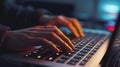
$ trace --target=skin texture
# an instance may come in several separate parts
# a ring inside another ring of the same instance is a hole
[[[73,18],[68,18],[64,16],[57,16],[57,17],[53,19],[49,22],[48,21],[48,25],[62,26],[64,26],[68,27],[71,31],[77,38],[84,37],[84,32],[83,34],[82,28],[77,19]]]
[[[3,47],[9,50],[16,51],[22,51],[27,49],[28,48],[36,46],[42,46],[47,48],[48,49],[53,50],[53,52],[60,52],[61,50],[63,51],[70,52],[75,48],[74,46],[68,37],[63,34],[57,27],[60,26],[64,26],[68,27],[71,31],[76,37],[77,38],[84,37],[84,33],[82,32],[82,28],[78,21],[77,20],[77,19],[72,18],[68,18],[64,16],[56,16],[56,17],[49,20],[46,26],[37,26],[23,29],[11,31],[7,31],[4,36],[3,41]]]

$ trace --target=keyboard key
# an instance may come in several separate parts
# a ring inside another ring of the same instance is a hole
[[[85,45],[82,43],[78,45],[83,46]]]
[[[97,45],[95,48],[98,49],[100,46]]]
[[[67,64],[74,65],[79,61],[78,59],[74,58],[67,63]]]
[[[90,51],[88,50],[84,49],[80,52],[87,53]]]
[[[77,54],[83,56],[87,53],[82,52],[80,52]]]
[[[71,55],[77,54],[75,53],[77,52],[73,50],[71,53]]]
[[[62,53],[60,52],[58,53],[56,53],[46,58],[46,59],[44,60],[53,61],[58,57],[62,55]]]
[[[90,58],[93,56],[90,54],[89,54],[85,57]]]
[[[66,60],[62,59],[60,59],[55,62],[61,63],[65,63]]]
[[[84,50],[88,50],[89,52],[90,48],[86,47],[85,49],[84,47]]]
[[[86,62],[91,58],[87,58],[87,57],[82,60]]]
[[[58,53],[52,53],[54,52],[47,50],[46,52],[46,49],[42,48],[43,49],[39,49],[35,51],[29,52],[31,53],[26,54],[26,57],[28,57],[40,59],[51,61],[57,60],[56,61],[56,62],[61,63],[69,62],[66,64],[75,65],[81,60],[82,60],[79,64],[79,65],[83,65],[87,62],[89,61],[89,60],[95,53],[102,44],[103,43],[105,39],[103,41],[103,38],[104,36],[100,34],[88,33],[85,34],[87,35],[83,38],[81,38],[77,39],[79,38],[72,40],[72,41],[75,46],[76,46],[74,50],[70,53],[66,53],[62,52]],[[89,53],[89,50],[90,52],[92,48],[93,49],[92,52]],[[85,57],[85,56],[87,53],[88,55]],[[94,47],[95,45],[95,49]],[[59,60],[58,58],[59,56]],[[81,52],[78,52],[79,51]],[[79,54],[76,54],[77,53]],[[74,58],[71,58],[72,57]]]
[[[60,58],[66,60],[70,58],[69,56],[64,56]]]
[[[78,45],[74,48],[81,49],[83,47],[79,45]]]
[[[85,65],[85,63],[87,62],[83,61],[79,64],[81,65]]]
[[[39,59],[43,56],[38,55],[40,56],[37,56],[37,59]]]
[[[90,52],[91,55],[94,55],[95,52],[91,51],[93,52]]]
[[[76,52],[80,50],[81,49],[75,48],[74,51]]]
[[[77,56],[73,57],[80,60],[83,56],[79,55],[75,55]]]
[[[96,52],[98,50],[95,48],[94,47],[93,52]]]
[[[48,59],[49,61],[53,61],[53,57],[49,57]]]

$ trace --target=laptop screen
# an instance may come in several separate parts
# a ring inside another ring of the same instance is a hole
[[[120,14],[119,12],[118,17],[115,23],[117,23],[115,25],[115,29],[112,35],[109,45],[108,49],[104,58],[103,62],[102,66],[103,64],[103,67],[119,67],[120,66],[119,63],[120,62],[119,59],[120,53],[119,55],[120,49],[120,36],[119,38],[120,34]]]

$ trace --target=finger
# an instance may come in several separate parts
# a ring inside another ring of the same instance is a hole
[[[38,37],[46,38],[46,39],[51,41],[58,46],[60,46],[61,49],[67,51],[67,52],[71,52],[73,49],[65,42],[57,35],[55,33],[47,32],[42,32],[33,36]]]
[[[36,27],[32,27],[19,30],[20,31],[40,31],[44,29],[51,28],[47,26],[34,26]]]
[[[62,24],[60,25],[66,26],[70,29],[73,34],[78,38],[80,37],[76,29],[73,25],[72,23],[67,20],[66,21],[66,17],[62,17],[56,20],[60,23]]]
[[[68,27],[74,35],[78,38],[80,37],[78,32],[77,31],[75,26],[74,28],[74,26],[71,22],[66,19],[68,17],[63,16],[59,16],[61,17],[58,17],[57,21],[62,25],[64,25]]]
[[[72,21],[72,23],[81,37],[84,37],[84,32],[83,34],[82,28],[79,22],[75,19],[68,19],[71,23]]]
[[[27,31],[27,34],[29,34],[33,36],[37,34],[31,34],[31,32],[39,33],[39,31],[44,32],[54,32],[55,33],[64,41],[73,49],[76,48],[74,46],[68,37],[63,34],[56,26],[47,26],[45,29],[44,26],[41,30],[37,29],[34,29],[36,30],[29,32],[31,31]],[[37,27],[40,28],[41,28],[41,26]]]
[[[52,31],[57,34],[60,38],[68,44],[69,44],[70,47],[74,49],[75,47],[68,37],[61,32],[63,31],[61,31],[55,26],[53,26],[53,30]]]
[[[28,29],[30,30],[28,31],[43,31],[53,29],[53,26],[36,26]]]
[[[69,23],[67,26],[76,37],[79,38],[80,37],[77,31],[73,25],[72,23]]]
[[[38,30],[39,31],[45,27],[43,26],[36,26],[34,27],[26,28],[18,30],[16,31],[19,32],[29,31],[33,31]]]
[[[35,37],[31,39],[31,44],[32,42],[33,46],[40,46],[40,45],[49,49],[53,50],[55,52],[60,52],[60,49],[56,47],[56,45],[50,41],[44,38],[37,38]]]

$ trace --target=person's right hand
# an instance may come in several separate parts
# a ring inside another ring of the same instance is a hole
[[[21,51],[25,50],[30,47],[39,46],[39,45],[45,47],[54,51],[55,52],[60,52],[62,50],[67,52],[71,52],[74,48],[74,46],[70,40],[55,26],[37,26],[35,27],[27,28],[19,30],[13,31],[7,31],[5,34],[3,42],[3,47],[9,50],[17,51]]]
[[[56,16],[48,15],[44,15],[40,17],[40,21],[44,22],[43,21],[46,23],[45,21],[47,21],[47,24],[45,25],[51,25],[49,26],[54,25],[58,27],[64,26],[68,28],[73,34],[76,38],[80,38],[85,36],[83,30],[82,32],[82,27],[78,20],[75,18],[71,18],[64,16],[60,15]]]

